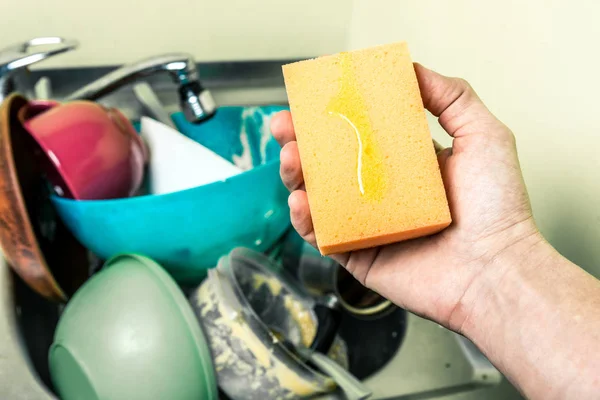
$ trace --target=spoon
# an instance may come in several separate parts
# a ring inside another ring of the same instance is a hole
[[[343,368],[330,358],[323,354],[300,346],[296,346],[292,343],[281,333],[273,329],[270,329],[273,335],[284,347],[304,361],[314,366],[333,379],[342,390],[347,400],[364,400],[368,398],[372,395],[372,391],[349,372]]]

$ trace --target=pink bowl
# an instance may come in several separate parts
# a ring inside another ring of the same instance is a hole
[[[42,162],[48,178],[58,195],[79,200],[91,200],[121,198],[133,196],[141,186],[148,153],[145,145],[133,127],[122,113],[115,109],[107,109],[96,103],[88,101],[76,101],[62,104],[52,101],[32,101],[18,112],[20,121],[40,146],[45,156]]]

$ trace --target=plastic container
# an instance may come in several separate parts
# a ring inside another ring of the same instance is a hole
[[[280,335],[293,345],[307,348],[315,337],[318,329],[317,319],[312,309],[314,305],[313,300],[297,289],[280,272],[275,273],[273,263],[265,256],[248,249],[238,248],[220,260],[218,267],[209,271],[208,279],[191,295],[191,302],[196,314],[204,327],[215,363],[219,385],[228,396],[235,399],[288,399],[303,398],[332,391],[336,386],[333,380],[312,368],[276,338]],[[348,362],[345,344],[337,335],[327,355],[346,368]]]

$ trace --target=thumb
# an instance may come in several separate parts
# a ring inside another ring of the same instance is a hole
[[[502,124],[493,116],[480,99],[468,82],[463,79],[447,77],[426,68],[418,63],[414,65],[424,106],[435,116],[439,118],[439,122],[448,134],[454,137],[466,136],[475,133],[481,133],[499,128]]]

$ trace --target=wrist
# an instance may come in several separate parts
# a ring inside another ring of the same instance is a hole
[[[519,238],[497,252],[480,267],[481,271],[473,281],[461,302],[466,312],[460,321],[460,326],[451,327],[480,346],[485,344],[487,333],[492,331],[492,324],[502,323],[501,308],[506,299],[514,299],[520,296],[521,281],[528,270],[534,269],[548,262],[549,259],[559,256],[555,249],[546,241],[539,231],[535,229]]]
[[[600,363],[596,356],[600,348],[597,334],[600,330],[600,323],[597,318],[597,308],[600,303],[600,285],[597,280],[562,256],[537,232],[517,241],[493,257],[465,294],[464,302],[470,304],[469,312],[462,323],[460,332],[471,340],[504,375],[528,398],[546,399],[551,398],[593,398],[592,393],[598,393],[598,381],[594,379],[600,370]]]

